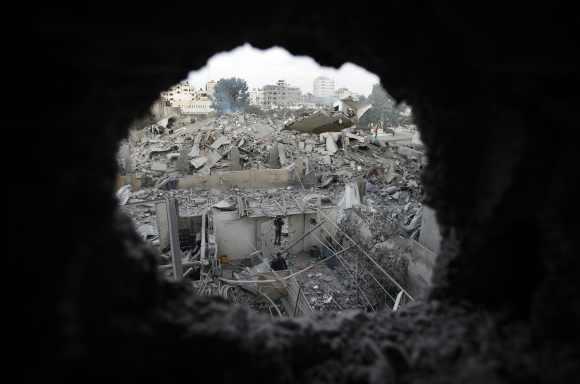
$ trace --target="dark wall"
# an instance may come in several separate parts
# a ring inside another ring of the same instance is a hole
[[[342,6],[310,4],[261,7],[219,4],[199,15],[197,5],[132,8],[33,9],[11,19],[18,25],[6,34],[10,68],[4,73],[16,112],[6,123],[12,136],[6,141],[25,148],[26,154],[6,176],[18,197],[11,222],[20,250],[12,259],[32,267],[14,276],[15,304],[12,318],[20,336],[12,354],[28,367],[20,373],[78,379],[100,376],[129,379],[157,378],[166,382],[207,378],[218,381],[323,382],[468,382],[532,381],[555,382],[576,379],[580,307],[577,218],[576,120],[578,69],[575,13],[551,3],[538,8],[512,9],[508,7],[428,5],[411,2],[386,2],[381,9],[354,3],[352,13]],[[274,322],[216,299],[194,298],[185,286],[161,282],[156,272],[156,256],[142,244],[128,220],[117,211],[113,197],[116,168],[114,154],[132,119],[143,115],[160,92],[184,78],[191,69],[201,68],[212,54],[233,48],[247,41],[262,49],[279,44],[294,54],[309,55],[323,65],[339,66],[349,60],[379,75],[389,94],[412,105],[430,161],[423,177],[430,205],[435,208],[445,236],[430,300],[395,314],[327,314],[304,320]],[[47,220],[32,245],[26,232],[28,216],[41,210]],[[32,89],[40,98],[36,108],[26,108]]]

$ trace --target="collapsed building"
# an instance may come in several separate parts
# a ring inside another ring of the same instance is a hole
[[[168,127],[168,118],[132,133],[117,155],[121,170],[132,170],[119,177],[119,200],[134,219],[138,232],[161,252],[164,263],[160,267],[170,279],[188,277],[199,291],[209,294],[219,292],[227,298],[273,314],[302,315],[308,312],[360,308],[371,312],[381,308],[397,308],[426,295],[434,262],[434,252],[422,250],[418,241],[421,228],[422,194],[419,177],[425,162],[421,144],[414,144],[414,127],[397,127],[392,133],[379,136],[357,128],[356,122],[372,105],[345,98],[332,108],[290,118],[276,113],[264,116],[241,113],[227,114],[191,122],[187,116],[172,117],[170,128],[163,132],[150,127]],[[273,282],[269,264],[283,254],[287,268],[282,272],[291,278]],[[283,241],[276,245],[273,222],[277,217],[283,221]],[[386,241],[396,241],[397,247],[383,248]],[[254,301],[245,294],[253,284]],[[439,231],[435,224],[429,231]],[[379,256],[375,249],[384,249]]]
[[[10,189],[18,192],[18,201],[9,217],[8,236],[19,248],[8,260],[28,259],[30,267],[25,272],[8,274],[9,332],[9,365],[22,380],[84,381],[88,380],[181,382],[194,379],[227,382],[450,382],[530,382],[551,383],[574,382],[578,376],[579,297],[577,143],[570,137],[577,131],[578,73],[576,11],[556,3],[492,6],[488,3],[451,4],[404,2],[381,3],[383,10],[359,6],[357,17],[344,17],[344,8],[311,3],[305,8],[289,2],[265,9],[246,3],[210,4],[209,17],[198,17],[195,23],[175,23],[175,15],[199,11],[197,4],[170,5],[158,3],[155,7],[91,7],[90,12],[39,6],[23,10],[17,39],[8,39],[8,89],[17,91],[10,100],[28,100],[33,89],[51,91],[33,112],[13,113],[8,117],[15,143],[25,143],[29,156],[18,156],[19,167],[9,167]],[[434,209],[443,234],[428,299],[397,311],[320,313],[298,319],[271,319],[219,298],[193,295],[189,285],[159,278],[158,261],[114,200],[117,171],[113,158],[133,119],[143,115],[161,91],[178,82],[193,67],[202,67],[210,56],[246,42],[262,48],[279,45],[296,54],[313,56],[320,64],[337,67],[350,60],[377,74],[392,96],[412,106],[428,160],[422,179],[428,205]],[[23,252],[22,245],[31,244],[31,217],[58,218],[34,233],[34,243],[43,247],[40,252]],[[120,23],[104,24],[113,15]],[[40,67],[47,76],[36,76]]]

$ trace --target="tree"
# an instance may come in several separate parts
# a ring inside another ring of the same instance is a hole
[[[377,123],[382,120],[387,126],[397,126],[409,120],[402,113],[406,107],[403,105],[397,106],[394,99],[388,94],[380,84],[375,84],[372,89],[372,91],[367,100],[372,104],[372,108],[362,116],[359,122],[360,126],[365,127],[372,123]]]
[[[230,78],[228,79],[221,79],[216,83],[214,91],[214,98],[212,106],[218,114],[228,113],[240,111],[244,111],[249,105],[249,93],[247,84],[245,80],[237,78]]]

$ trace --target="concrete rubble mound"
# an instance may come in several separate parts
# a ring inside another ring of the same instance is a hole
[[[186,117],[172,117],[154,125],[166,128],[134,130],[119,151],[119,203],[132,218],[141,236],[159,251],[162,269],[169,279],[175,272],[176,259],[182,267],[181,274],[191,279],[199,294],[220,295],[232,301],[247,304],[258,310],[286,316],[303,314],[307,312],[359,308],[370,310],[392,306],[401,287],[374,272],[374,283],[363,268],[373,269],[372,263],[359,261],[365,252],[406,285],[406,260],[414,257],[406,241],[418,241],[422,225],[423,194],[420,177],[425,161],[421,144],[416,143],[413,127],[392,127],[392,133],[378,135],[356,128],[357,119],[370,107],[346,99],[343,106],[334,111],[317,111],[306,116],[280,112],[267,115],[236,113],[198,119],[193,123]],[[172,247],[169,200],[176,200],[176,236],[179,240],[179,249]],[[274,236],[273,223],[276,217],[283,218],[279,243],[266,238]],[[345,235],[351,239],[350,249],[346,249]],[[289,270],[279,270],[279,265],[288,266]],[[393,297],[389,305],[386,294]]]

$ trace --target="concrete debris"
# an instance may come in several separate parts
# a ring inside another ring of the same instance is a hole
[[[220,136],[210,147],[215,150],[219,149],[222,145],[229,144],[230,144],[230,139],[225,136]]]
[[[325,138],[326,150],[329,153],[333,155],[334,154],[338,151],[338,147],[336,142],[338,138],[338,137],[329,133],[328,133],[321,135]]]
[[[235,204],[233,204],[230,202],[226,200],[222,200],[217,203],[211,206],[222,210],[234,210],[235,208]]]
[[[242,169],[240,159],[240,155],[238,147],[233,147],[230,152],[231,167],[232,171],[238,171]]]
[[[198,157],[190,161],[191,165],[195,167],[194,168],[198,169],[200,168],[207,163],[208,159],[207,157]]]
[[[154,171],[167,171],[168,168],[167,163],[162,162],[158,161],[155,161],[151,163],[151,170]]]
[[[258,267],[240,271],[239,266],[221,244],[218,251],[224,267],[231,263],[233,272],[227,272],[227,277],[254,280],[261,273],[271,273],[268,258],[313,225],[311,219],[319,220],[318,209],[332,209],[341,228],[351,224],[353,236],[384,264],[400,269],[405,266],[400,260],[388,257],[383,254],[404,253],[404,247],[392,242],[392,238],[418,239],[422,224],[422,191],[420,175],[424,164],[424,156],[420,146],[410,144],[413,132],[403,127],[392,128],[394,133],[372,133],[356,128],[357,111],[346,104],[334,111],[320,111],[305,117],[287,111],[264,116],[236,113],[198,119],[193,123],[179,116],[162,132],[154,134],[147,130],[130,134],[129,143],[122,148],[124,159],[130,151],[132,175],[141,183],[140,187],[123,186],[117,193],[123,210],[129,212],[139,233],[159,249],[162,260],[169,260],[166,223],[168,214],[163,209],[165,198],[177,198],[180,219],[198,217],[207,212],[207,228],[222,226],[222,231],[212,235],[215,244],[224,233],[229,237],[234,231],[237,237],[230,247],[241,248],[249,261],[244,265]],[[366,309],[368,305],[351,276],[354,270],[348,270],[336,259],[332,259],[297,277],[304,295],[304,304],[316,311],[356,308]],[[316,238],[310,238],[303,252],[287,259],[289,268],[294,271],[307,267],[329,253]],[[249,242],[247,253],[244,238],[273,233],[272,223],[275,216],[285,217],[281,246],[274,246],[264,240]],[[250,178],[263,177],[287,177],[274,188],[248,188]],[[191,245],[184,260],[200,259],[197,238],[184,230],[184,242]],[[216,185],[204,184],[198,176],[209,176],[219,181]],[[250,220],[252,225],[233,228],[235,220]],[[319,241],[326,241],[324,232],[314,232]],[[311,127],[303,132],[296,128],[299,123]],[[348,130],[332,131],[337,126],[346,126],[351,122]],[[219,214],[229,225],[213,221]],[[208,284],[219,290],[220,286],[214,281]],[[320,116],[320,121],[307,120],[313,116]],[[347,251],[343,256],[348,264],[350,255]],[[204,250],[205,255],[212,254],[209,248]],[[191,225],[201,228],[201,221]],[[319,132],[321,121],[326,128]],[[127,178],[119,186],[130,183]],[[228,183],[226,188],[215,186]],[[186,179],[195,180],[188,185]]]
[[[149,224],[145,224],[138,227],[137,232],[141,235],[143,239],[149,239],[158,236],[157,232],[153,226],[153,225]]]
[[[338,202],[338,207],[342,209],[348,209],[352,208],[361,204],[361,202],[358,185],[356,182],[352,182],[345,184],[345,188],[343,196],[339,203]]]

